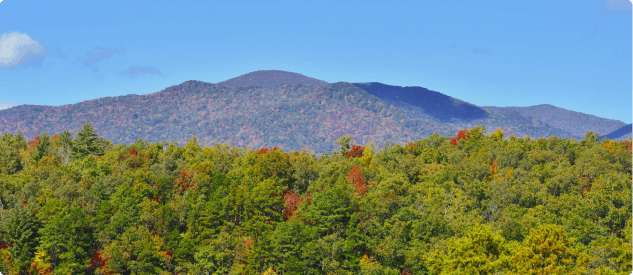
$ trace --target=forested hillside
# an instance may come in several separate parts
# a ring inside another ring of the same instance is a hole
[[[470,128],[480,124],[492,129],[501,128],[506,133],[521,137],[529,136],[534,137],[548,137],[554,135],[560,137],[565,137],[581,139],[587,131],[602,133],[608,133],[625,124],[620,121],[606,119],[578,112],[571,111],[549,105],[542,105],[526,107],[479,107],[444,94],[421,87],[402,87],[373,82],[371,83],[353,83],[358,87],[405,112],[411,117],[430,123],[442,125],[455,129]]]
[[[590,131],[605,135],[626,124],[620,121],[601,118],[548,105],[525,107],[479,107],[450,96],[420,87],[404,87],[375,83],[354,83],[340,82],[332,84],[296,73],[274,70],[264,70],[245,74],[216,84],[191,80],[151,94],[108,97],[60,106],[45,106],[23,105],[0,111],[0,132],[21,133],[29,139],[42,132],[59,132],[66,129],[76,133],[88,119],[103,137],[116,143],[132,144],[138,137],[150,142],[175,141],[182,145],[192,136],[198,136],[201,145],[212,146],[217,143],[228,144],[234,146],[256,148],[277,146],[284,150],[300,150],[306,146],[318,154],[332,151],[335,140],[342,135],[351,135],[362,143],[372,141],[380,145],[389,140],[401,144],[435,134],[450,135],[456,131],[482,125],[490,129],[501,128],[506,134],[521,137],[530,136],[534,138],[554,136],[582,139],[585,132]]]
[[[487,136],[483,126],[461,131],[454,137],[432,136],[403,145],[356,144],[348,135],[337,139],[335,152],[318,156],[304,151],[287,152],[276,148],[246,149],[224,145],[204,146],[193,136],[184,146],[138,140],[130,145],[114,144],[99,137],[88,123],[74,137],[68,132],[41,134],[31,141],[20,134],[5,133],[0,139],[0,271],[4,274],[448,274],[631,274],[631,141],[598,140],[598,135],[590,132],[580,141],[559,138],[523,139],[505,135],[499,130]]]
[[[572,134],[575,137],[582,137],[588,131],[596,132],[602,135],[608,134],[626,125],[624,122],[616,120],[603,118],[588,114],[568,110],[547,104],[524,107],[484,107],[486,110],[499,112],[508,111],[517,112],[524,116]]]
[[[229,143],[234,146],[256,148],[278,146],[285,150],[299,150],[306,146],[318,153],[331,152],[335,139],[347,133],[364,142],[373,141],[380,145],[387,140],[401,143],[439,133],[447,134],[451,132],[449,127],[417,120],[351,84],[342,82],[319,87],[311,85],[294,85],[284,84],[271,87],[243,87],[237,88],[197,81],[188,81],[159,92],[141,96],[133,95],[97,99],[58,107],[22,106],[0,111],[0,130],[15,133],[20,132],[29,139],[43,131],[53,133],[68,129],[76,133],[86,120],[90,120],[98,132],[113,142],[130,144],[138,138],[146,139],[150,142],[175,141],[182,145],[193,135],[200,137],[200,144],[212,146],[216,143]]]

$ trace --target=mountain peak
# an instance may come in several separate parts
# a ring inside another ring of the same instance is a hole
[[[261,87],[276,86],[285,83],[293,85],[300,84],[318,86],[323,86],[328,84],[327,82],[302,75],[297,73],[278,70],[260,70],[249,73],[218,83],[219,84],[234,87],[263,86]]]

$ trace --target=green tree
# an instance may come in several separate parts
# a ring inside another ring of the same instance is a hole
[[[18,134],[14,135],[6,131],[0,138],[0,173],[7,174],[11,175],[19,171],[23,168],[22,164],[19,158],[20,149],[25,150],[27,146],[26,140],[22,137],[20,131]]]
[[[508,248],[504,238],[497,232],[493,232],[489,226],[485,225],[481,225],[476,227],[464,237],[449,240],[446,247],[436,247],[430,254],[427,260],[429,270],[433,274],[496,274],[506,269],[511,251]]]
[[[567,237],[563,228],[559,226],[546,224],[540,226],[536,229],[530,230],[530,234],[526,237],[522,245],[516,249],[511,260],[513,264],[513,269],[520,274],[567,274],[577,268],[585,266],[584,259],[575,246],[575,240]]]
[[[36,162],[45,157],[53,154],[53,149],[51,137],[47,135],[49,134],[45,131],[39,136],[39,139],[36,148],[34,159]]]
[[[7,222],[5,223],[2,231],[5,240],[9,242],[11,245],[8,249],[13,259],[15,269],[21,271],[26,269],[34,259],[34,253],[39,243],[39,237],[38,230],[41,226],[41,223],[37,217],[33,212],[34,211],[26,206],[19,204],[14,208],[12,209],[11,216]]]
[[[103,248],[103,257],[106,258],[105,263],[106,265],[96,272],[100,274],[110,274],[113,272],[123,274],[168,274],[165,270],[169,255],[164,248],[164,241],[159,235],[153,234],[147,228],[138,226],[128,228],[119,238]]]
[[[81,131],[76,134],[76,138],[74,143],[73,152],[73,156],[76,158],[82,158],[89,155],[98,155],[100,156],[104,154],[106,149],[111,146],[111,142],[101,138],[95,133],[95,130],[88,119],[83,126]]]
[[[90,224],[90,219],[81,208],[75,207],[68,209],[66,204],[59,209],[51,216],[47,217],[48,223],[39,230],[40,238],[40,244],[37,250],[50,258],[50,262],[56,274],[73,274],[84,273],[90,261],[91,252],[96,249],[94,241],[93,229]],[[46,205],[42,210],[42,213],[48,213]],[[48,205],[54,203],[56,199],[50,199]],[[60,208],[55,206],[51,205],[53,207]]]
[[[334,142],[340,146],[340,150],[338,154],[343,155],[351,149],[353,144],[352,137],[348,135],[344,135]]]

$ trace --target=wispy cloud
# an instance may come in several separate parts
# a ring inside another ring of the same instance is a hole
[[[17,103],[9,102],[0,102],[0,110],[11,108],[11,107],[19,105]]]
[[[604,9],[608,12],[615,12],[626,11],[630,12],[632,8],[632,2],[629,0],[604,0]]]
[[[5,33],[0,36],[0,68],[13,69],[22,66],[41,66],[43,56],[47,50],[42,44],[34,40],[27,34],[16,32]]]
[[[472,53],[477,54],[490,54],[490,52],[486,49],[478,48],[474,47],[471,49]]]
[[[473,54],[477,55],[481,54],[482,55],[486,55],[492,53],[488,50],[483,48],[471,47],[470,48],[470,52]],[[447,46],[446,47],[446,48],[452,50],[456,50],[460,52],[467,52],[469,48],[468,46],[459,46],[452,44]]]
[[[598,33],[602,27],[602,21],[604,17],[613,15],[613,14],[622,12],[626,12],[631,13],[633,0],[603,0],[603,10],[601,16],[597,21],[590,35],[592,37],[596,37]]]
[[[86,54],[85,58],[79,58],[81,59],[77,59],[86,66],[92,66],[101,61],[102,60],[109,58],[113,55],[119,52],[123,52],[125,50],[122,48],[97,48],[94,50],[86,53]]]
[[[136,66],[128,68],[120,73],[121,76],[136,77],[147,74],[154,75],[163,75],[161,72],[152,66],[143,67],[137,66]]]

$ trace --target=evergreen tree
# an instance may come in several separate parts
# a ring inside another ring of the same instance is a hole
[[[41,224],[37,217],[26,205],[19,204],[13,209],[12,214],[13,214],[4,225],[2,232],[6,241],[10,244],[8,250],[13,258],[14,270],[24,271],[30,264],[34,257],[35,250],[38,244],[39,235],[38,230],[41,226]]]
[[[22,169],[22,164],[18,156],[20,149],[25,150],[27,146],[26,140],[22,137],[20,132],[14,136],[13,134],[6,132],[0,138],[0,173],[9,174],[13,174],[17,172]]]
[[[51,138],[48,135],[46,131],[44,131],[39,137],[39,139],[37,143],[34,159],[36,162],[40,160],[42,158],[50,155],[52,150]]]
[[[95,154],[99,151],[98,135],[96,134],[94,129],[92,125],[88,119],[83,126],[81,131],[77,133],[73,148],[73,156],[76,158],[82,158],[88,155]]]

